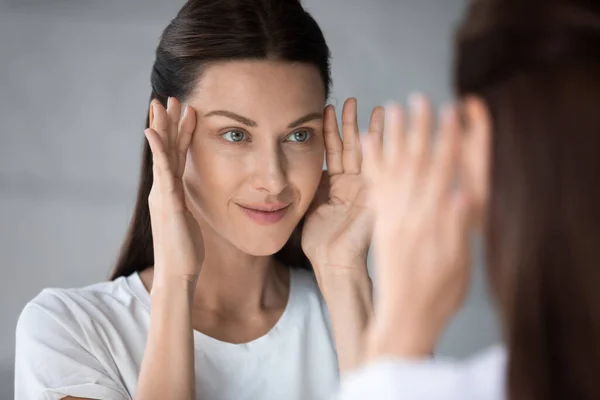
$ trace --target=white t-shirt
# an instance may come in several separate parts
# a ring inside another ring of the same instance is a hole
[[[372,363],[346,376],[342,381],[340,393],[334,399],[339,400],[468,400],[505,400],[505,372],[507,357],[504,347],[500,346],[495,346],[465,361],[450,361],[430,359],[426,360],[415,360],[383,359]]]
[[[61,399],[66,396],[84,397],[108,400],[132,399],[135,392],[148,333],[150,313],[150,297],[137,273],[131,276],[78,289],[46,289],[26,305],[18,321],[16,335],[15,396],[16,400]],[[247,344],[233,344],[220,341],[196,331],[194,337],[196,376],[196,392],[199,399],[206,400],[234,399],[289,400],[328,399],[339,387],[339,376],[337,358],[328,313],[313,274],[306,271],[291,269],[289,302],[280,319],[269,333]]]

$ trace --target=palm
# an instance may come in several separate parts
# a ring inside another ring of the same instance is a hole
[[[146,134],[153,158],[153,182],[148,201],[150,211],[156,276],[173,273],[180,277],[190,277],[197,276],[203,255],[203,247],[201,231],[196,220],[186,205],[182,178],[185,166],[185,159],[196,124],[195,112],[189,108],[185,116],[181,118],[181,106],[178,100],[171,98],[167,110],[157,101],[154,101],[151,115],[152,127],[146,130]],[[169,265],[168,271],[164,266]]]
[[[367,207],[367,183],[361,171],[362,155],[356,118],[356,106],[354,102],[347,102],[344,107],[343,115],[344,127],[344,142],[340,139],[334,112],[325,113],[325,135],[328,171],[324,171],[322,179],[313,204],[306,217],[302,240],[303,249],[313,263],[346,266],[364,263],[370,242],[372,223],[371,213]],[[383,127],[381,111],[376,108],[371,119],[370,130],[372,134],[379,134]]]
[[[330,184],[318,189],[323,200],[315,204],[307,215],[305,222],[303,240],[303,247],[307,253],[316,253],[319,247],[338,254],[343,254],[354,260],[361,259],[367,252],[370,233],[370,216],[365,206],[366,192],[362,177],[358,175],[342,175],[332,178]],[[343,263],[340,259],[335,263]]]

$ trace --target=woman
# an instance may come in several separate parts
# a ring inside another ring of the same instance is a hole
[[[373,241],[381,288],[374,321],[369,330],[368,358],[372,362],[343,381],[341,399],[494,399],[527,400],[566,399],[589,400],[600,398],[597,376],[600,371],[600,268],[600,154],[600,6],[598,2],[549,0],[539,1],[481,0],[473,3],[458,36],[456,80],[464,127],[460,126],[457,110],[449,109],[441,123],[441,136],[435,152],[428,151],[430,118],[423,104],[417,107],[408,139],[404,139],[398,107],[386,111],[386,132],[390,132],[389,146],[382,152],[379,145],[370,141],[365,161],[374,180],[373,199],[376,215]],[[468,280],[468,238],[473,227],[483,227],[487,244],[490,285],[498,303],[506,347],[496,347],[464,363],[448,363],[423,360],[464,297]],[[453,185],[458,174],[461,185]]]
[[[44,291],[24,308],[17,327],[16,368],[16,398],[21,399],[50,398],[155,399],[324,399],[337,387],[339,373],[358,362],[358,344],[371,311],[371,285],[365,268],[372,218],[365,208],[355,100],[347,101],[343,111],[343,143],[339,136],[334,108],[325,106],[330,86],[329,51],[317,22],[294,0],[198,0],[188,2],[163,33],[152,72],[152,96],[147,123],[141,180],[134,216],[111,282],[78,289]],[[371,127],[377,136],[383,127],[380,108],[373,113]],[[321,171],[326,149],[328,172]]]

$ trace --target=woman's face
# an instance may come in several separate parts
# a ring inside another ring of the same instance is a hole
[[[188,155],[184,178],[188,206],[202,227],[203,235],[219,236],[246,253],[258,256],[274,254],[283,246],[311,203],[320,180],[324,157],[322,118],[325,101],[324,85],[316,66],[273,61],[237,61],[213,65],[204,71],[194,93],[187,101],[197,112],[197,125]]]

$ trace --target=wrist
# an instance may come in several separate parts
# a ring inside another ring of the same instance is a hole
[[[153,266],[152,287],[156,286],[159,287],[181,287],[190,285],[195,288],[199,274],[197,273],[182,273],[173,271],[173,268],[169,268],[169,265],[161,262],[160,264],[156,264]]]
[[[339,268],[339,265],[321,265],[325,271],[318,279],[320,289],[329,312],[335,340],[339,367],[342,374],[353,369],[363,362],[367,329],[373,317],[372,283],[365,266]]]
[[[193,279],[190,277],[166,276],[155,275],[150,292],[151,302],[165,302],[179,301],[182,299],[192,302],[197,282],[197,278]]]
[[[331,256],[327,257],[323,256],[316,260],[310,260],[317,277],[330,280],[338,279],[363,280],[368,277],[367,264],[367,257],[339,257]]]
[[[367,252],[359,251],[345,251],[337,250],[327,247],[322,247],[312,252],[312,253],[309,259],[315,270],[322,270],[326,272],[330,270],[341,271],[350,271],[355,269],[366,268],[367,262]]]
[[[377,315],[374,322],[368,331],[366,341],[366,358],[370,360],[383,357],[392,357],[414,359],[426,358],[432,355],[437,342],[436,338],[437,336],[432,328],[427,328],[415,323],[403,323],[399,321],[390,323],[382,322]]]
[[[316,274],[319,286],[323,295],[326,299],[333,296],[341,297],[354,296],[358,293],[371,298],[372,296],[372,282],[365,265],[358,266],[322,265],[322,268],[315,269]]]

